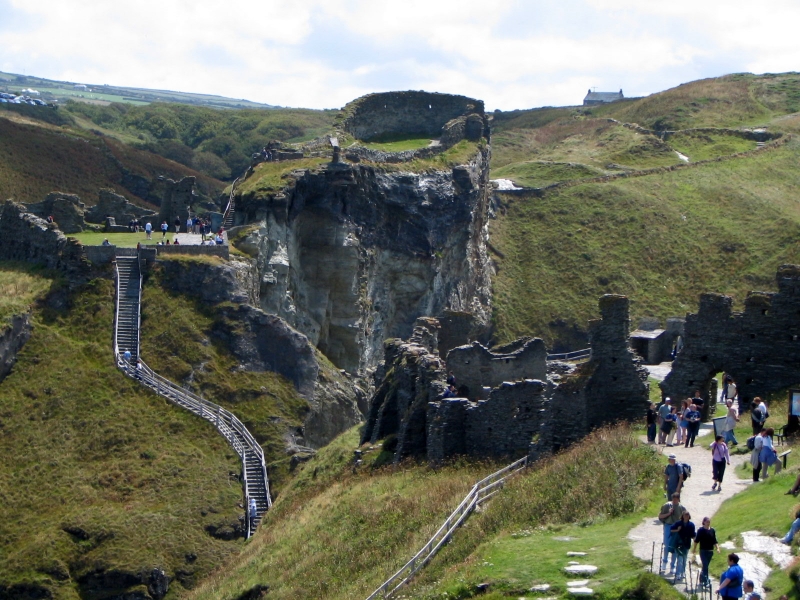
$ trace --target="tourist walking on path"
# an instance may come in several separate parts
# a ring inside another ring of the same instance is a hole
[[[716,436],[716,440],[711,444],[713,479],[712,491],[715,490],[722,491],[721,485],[727,465],[730,465],[730,458],[729,449],[723,440],[723,436]]]
[[[675,573],[675,582],[685,581],[686,558],[695,538],[695,525],[691,521],[690,512],[686,511],[681,515],[681,519],[671,526],[670,530],[672,538],[671,544],[675,549],[675,553],[677,556],[677,563]]]
[[[152,239],[152,226],[151,222],[147,221],[145,225],[146,238],[148,239]]]
[[[756,397],[751,404],[751,422],[753,435],[758,435],[762,432],[768,413],[766,406],[763,402],[760,397]]]
[[[161,225],[162,237],[162,242],[164,238],[165,238],[168,231],[168,225],[166,220],[164,220]]]
[[[675,571],[677,559],[672,541],[671,527],[680,520],[686,510],[680,502],[680,494],[674,493],[671,497],[671,501],[664,504],[661,508],[658,518],[663,526],[663,545],[664,547],[660,571],[661,574],[670,574]],[[668,561],[669,554],[672,554],[671,561]],[[669,573],[667,573],[668,562],[670,562],[669,567]]]
[[[763,446],[763,436],[759,435],[754,435],[753,440],[753,447],[750,460],[753,471],[753,481],[758,483],[761,470],[761,466],[760,457]]]
[[[647,431],[647,438],[648,444],[655,444],[656,438],[656,429],[658,417],[655,404],[650,402],[646,417]]]
[[[664,417],[664,421],[662,426],[662,430],[665,434],[666,447],[673,447],[673,438],[674,438],[678,423],[678,416],[675,407],[671,407],[669,413]]]
[[[698,433],[702,416],[698,408],[695,404],[691,404],[689,410],[686,414],[686,418],[688,423],[687,428],[687,432],[684,447],[693,447]]]
[[[666,437],[663,427],[666,416],[669,415],[671,408],[671,400],[668,396],[658,409],[659,423],[658,421],[659,431],[659,444],[664,444]]]
[[[738,564],[740,558],[734,553],[728,554],[728,568],[721,576],[721,583],[716,593],[722,598],[741,598],[743,594],[742,589],[744,574],[741,568]]]
[[[719,554],[720,550],[715,531],[711,526],[711,521],[709,517],[704,517],[701,526],[696,533],[693,554],[696,554],[699,546],[700,552],[701,568],[700,581],[701,585],[709,585],[709,566],[713,556],[715,547]]]
[[[688,415],[690,411],[690,404],[688,400],[683,400],[680,408],[678,412],[678,416],[679,418],[676,438],[675,443],[678,445],[682,444],[685,440],[687,435],[687,428],[689,423],[688,419]]]
[[[733,406],[733,401],[731,399],[726,400],[727,412],[724,428],[725,432],[725,442],[734,445],[739,445],[735,437],[734,432],[737,422],[739,422],[739,417],[736,410]]]
[[[668,457],[668,464],[665,468],[664,472],[666,497],[670,500],[676,492],[679,496],[683,485],[684,479],[683,466],[677,462],[677,458],[675,454],[670,454]]]
[[[772,437],[774,434],[774,430],[772,428],[768,428],[762,431],[761,436],[763,440],[761,450],[759,457],[759,461],[763,470],[763,478],[766,479],[769,477],[768,468],[774,464],[775,466],[775,475],[781,471],[781,463],[777,456],[777,452],[774,448]]]

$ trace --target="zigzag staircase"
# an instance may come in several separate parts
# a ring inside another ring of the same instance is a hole
[[[246,512],[250,518],[245,518],[246,537],[250,537],[264,514],[272,504],[262,448],[237,417],[225,409],[182,388],[152,371],[139,357],[140,309],[142,280],[138,252],[133,249],[117,249],[116,263],[117,271],[117,298],[114,349],[117,366],[128,375],[171,402],[211,422],[228,441],[242,460],[243,487]],[[252,516],[249,509],[251,500],[255,500],[256,510]],[[123,354],[128,350],[131,354],[131,360],[127,362]]]

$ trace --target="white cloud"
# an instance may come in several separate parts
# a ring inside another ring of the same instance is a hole
[[[539,0],[535,5],[519,0],[497,0],[489,6],[482,0],[407,0],[401,4],[368,0],[232,0],[223,5],[209,0],[120,0],[114,3],[91,0],[0,0],[0,65],[3,70],[77,81],[212,93],[284,105],[320,107],[337,107],[363,93],[393,89],[425,89],[461,93],[485,99],[488,107],[513,108],[577,103],[590,85],[640,94],[653,92],[686,80],[738,71],[779,71],[797,69],[800,64],[800,39],[793,30],[800,19],[800,6],[795,0],[756,2],[701,0],[673,0],[668,3],[621,0]]]

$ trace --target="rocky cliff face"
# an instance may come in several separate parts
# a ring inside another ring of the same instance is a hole
[[[0,329],[0,382],[4,379],[15,363],[17,354],[30,337],[32,327],[30,321],[30,313],[13,316],[5,329]]]
[[[365,394],[356,384],[327,363],[306,337],[277,316],[250,305],[254,298],[249,293],[252,282],[253,264],[244,259],[215,263],[187,262],[179,260],[161,260],[158,265],[163,271],[162,284],[177,292],[201,298],[205,303],[215,306],[217,317],[213,334],[226,345],[241,363],[243,369],[251,371],[272,371],[285,377],[309,403],[309,412],[305,419],[302,438],[295,441],[317,448],[328,443],[337,435],[361,421]]]
[[[490,312],[490,266],[486,251],[489,148],[483,144],[466,164],[443,170],[420,173],[390,171],[377,166],[362,164],[332,164],[319,170],[295,173],[289,186],[280,193],[264,196],[251,195],[238,198],[236,211],[261,226],[246,239],[247,246],[256,250],[260,284],[260,305],[265,311],[277,314],[306,335],[334,364],[352,373],[363,373],[382,360],[383,339],[409,336],[416,317],[441,314],[447,310],[471,312],[480,323],[488,324]]]

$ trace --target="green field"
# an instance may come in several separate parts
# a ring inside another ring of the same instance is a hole
[[[80,233],[70,234],[67,236],[78,240],[82,245],[93,246],[101,245],[107,238],[111,245],[121,247],[135,247],[139,244],[144,245],[154,245],[163,240],[161,230],[153,231],[151,239],[147,239],[145,232],[133,233],[111,233],[91,231],[85,231]],[[173,242],[175,233],[167,233],[165,240]],[[158,228],[158,224],[154,222],[154,227]]]

